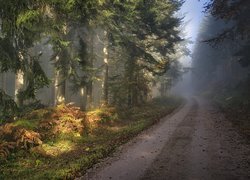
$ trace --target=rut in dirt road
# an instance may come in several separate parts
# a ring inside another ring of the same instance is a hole
[[[196,99],[188,100],[185,106],[171,116],[166,117],[157,125],[145,132],[123,147],[120,152],[113,157],[106,160],[89,171],[80,179],[122,179],[126,180],[141,179],[167,179],[174,180],[185,179],[189,180],[200,179],[217,180],[249,179],[250,170],[249,165],[250,159],[249,144],[236,132],[228,121],[224,119],[223,115],[212,106],[204,100],[198,98]]]

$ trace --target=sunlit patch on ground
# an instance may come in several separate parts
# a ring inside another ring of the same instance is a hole
[[[117,126],[113,126],[115,127],[108,127],[107,129],[111,131],[116,132],[120,131],[123,127]]]
[[[47,143],[42,145],[42,147],[45,151],[48,156],[58,156],[64,153],[70,152],[70,151],[74,150],[75,146],[76,145],[72,142],[68,140],[60,140],[60,141],[53,143],[49,143],[51,144]]]

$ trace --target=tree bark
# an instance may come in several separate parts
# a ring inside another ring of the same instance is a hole
[[[80,106],[81,110],[85,111],[86,109],[87,111],[87,87],[83,88],[82,87],[80,91],[81,99],[81,105]]]
[[[139,81],[138,83],[138,78],[139,74],[138,71],[136,71],[132,74],[134,74],[133,79],[133,83],[132,88],[133,86],[132,90],[133,88],[132,95],[132,104],[133,106],[137,106],[138,104],[138,97],[139,93],[138,86]]]
[[[22,71],[18,71],[16,74],[15,83],[15,101],[19,106],[23,105],[23,101],[21,97],[20,98],[19,93],[24,87],[24,73]]]
[[[91,76],[90,79],[87,85],[86,89],[87,97],[86,101],[87,101],[86,105],[88,110],[93,108],[93,81]],[[89,66],[92,70],[94,66],[94,34],[92,31],[91,33],[90,46],[91,44],[90,53]],[[92,74],[91,75],[92,77]]]
[[[109,101],[108,103],[109,97],[109,79],[108,81],[109,77],[109,65],[108,63],[109,59],[108,44],[109,44],[108,33],[107,31],[104,31],[104,46],[103,50],[104,56],[104,72],[103,89],[103,105],[108,105]]]
[[[61,70],[55,70],[55,100],[54,98],[55,103],[54,104],[55,106],[61,104],[65,103],[66,87],[66,81],[63,74]],[[59,58],[61,57],[57,56],[56,58],[56,62],[57,61],[61,60]]]
[[[133,56],[133,53],[131,53],[131,56],[128,62],[127,70],[128,84],[128,106],[131,107],[135,104],[135,98],[137,98],[135,94],[136,88],[135,90],[136,82],[135,84],[136,80],[135,69],[136,69],[135,67],[136,63],[135,65],[135,60]]]
[[[6,91],[6,74],[4,73],[1,74],[1,80],[2,78],[1,82],[2,80],[1,85],[1,89],[4,91]]]

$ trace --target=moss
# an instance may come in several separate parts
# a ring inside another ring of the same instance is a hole
[[[31,130],[37,129],[39,124],[39,122],[35,120],[19,119],[12,124],[15,126],[16,126]]]
[[[53,108],[43,108],[45,109],[40,109],[34,110],[24,115],[23,117],[27,119],[33,119],[40,120],[48,117],[52,114],[53,110]]]

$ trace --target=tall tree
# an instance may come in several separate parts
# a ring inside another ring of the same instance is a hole
[[[248,48],[250,45],[250,1],[246,0],[210,0],[205,6],[205,10],[208,14],[209,13],[216,18],[224,21],[229,24],[228,25],[227,27],[216,35],[215,36],[208,39],[205,41],[215,46],[227,39],[228,39],[239,42],[242,46],[240,50],[234,54],[240,58],[239,62],[243,66],[249,66],[250,64],[249,57],[250,59]]]
[[[23,101],[31,98],[35,98],[35,94],[38,89],[49,84],[48,80],[42,70],[38,61],[39,54],[37,55],[31,55],[29,50],[33,45],[34,42],[39,41],[41,33],[43,32],[44,28],[39,22],[45,19],[44,15],[43,17],[45,11],[42,7],[44,2],[30,1],[12,1],[4,2],[0,1],[1,5],[0,11],[1,11],[0,19],[1,19],[0,55],[1,59],[1,72],[12,71],[16,73],[16,99],[21,105]]]

